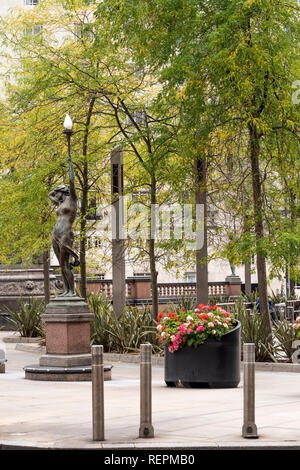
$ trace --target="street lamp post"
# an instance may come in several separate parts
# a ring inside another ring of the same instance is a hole
[[[73,130],[73,123],[69,115],[67,114],[64,121],[64,133],[66,134],[68,146],[68,160],[72,159],[71,158],[71,137],[73,133],[72,128]]]
[[[54,381],[58,380],[79,381],[91,380],[91,360],[90,327],[93,317],[85,300],[76,295],[72,268],[79,265],[79,257],[72,247],[74,236],[72,230],[72,225],[76,217],[77,205],[74,170],[71,155],[70,143],[73,125],[71,118],[67,115],[64,122],[64,132],[67,138],[68,150],[69,185],[62,184],[53,189],[49,194],[49,198],[56,205],[57,220],[52,233],[52,246],[61,268],[61,273],[64,283],[65,292],[52,299],[48,304],[43,318],[46,332],[46,354],[40,357],[39,364],[25,367],[25,378],[35,380],[43,380]]]

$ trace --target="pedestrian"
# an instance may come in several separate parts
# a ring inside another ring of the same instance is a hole
[[[272,319],[272,321],[275,325],[276,322],[276,318],[273,306],[270,297],[268,297],[268,303],[269,311],[271,315]],[[259,297],[256,302],[256,306],[257,312],[261,313],[260,312],[260,302]]]

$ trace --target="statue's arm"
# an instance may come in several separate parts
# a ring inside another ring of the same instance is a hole
[[[49,199],[53,202],[57,204],[57,200],[55,196],[55,192],[53,189],[48,195]]]

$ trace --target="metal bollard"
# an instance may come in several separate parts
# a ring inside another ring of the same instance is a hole
[[[152,366],[151,362],[152,352],[152,344],[142,344],[141,347],[140,377],[140,420],[139,437],[144,438],[149,438],[154,437],[154,429],[152,425]]]
[[[92,398],[93,420],[93,441],[104,441],[104,376],[103,353],[103,345],[95,345],[91,347],[92,357]]]
[[[251,343],[244,343],[243,352],[244,374],[244,422],[242,430],[242,436],[245,438],[258,438],[257,429],[255,422],[255,345]]]

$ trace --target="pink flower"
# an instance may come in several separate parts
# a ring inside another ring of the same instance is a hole
[[[204,331],[205,330],[204,326],[200,325],[202,326],[198,326],[196,329],[196,331]]]
[[[213,322],[209,322],[208,325],[208,327],[214,327],[214,323]]]
[[[193,330],[192,329],[188,329],[187,331],[189,334],[193,332]]]

